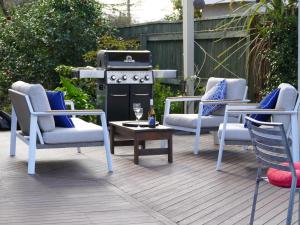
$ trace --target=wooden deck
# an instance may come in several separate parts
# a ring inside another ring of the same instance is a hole
[[[174,164],[167,164],[167,156],[148,156],[140,157],[140,165],[133,165],[133,151],[131,147],[116,147],[116,154],[113,158],[114,174],[107,173],[103,148],[89,148],[83,149],[81,154],[77,153],[75,149],[40,150],[37,154],[36,176],[27,176],[27,149],[23,143],[18,142],[16,158],[8,157],[9,141],[9,132],[0,132],[0,224],[109,224],[115,225],[140,224],[146,225],[163,224],[247,224],[249,217],[255,181],[255,159],[251,150],[247,152],[242,151],[240,147],[227,146],[224,155],[223,172],[215,172],[215,166],[217,155],[217,146],[213,145],[211,135],[204,135],[201,140],[202,151],[199,156],[192,155],[193,136],[187,135],[174,135]],[[275,188],[265,184],[261,186],[255,224],[284,224],[289,195],[288,190]],[[296,204],[294,217],[295,225],[297,222],[297,206]],[[158,145],[151,141],[150,145]]]

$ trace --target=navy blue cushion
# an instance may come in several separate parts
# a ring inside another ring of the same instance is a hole
[[[64,101],[64,96],[63,92],[59,91],[46,91],[48,99],[51,109],[52,110],[65,110],[67,109]],[[54,116],[55,124],[55,126],[62,127],[70,128],[74,128],[74,125],[72,121],[68,116],[62,115],[60,116]]]
[[[201,100],[221,100],[225,99],[226,90],[227,86],[226,80],[224,79],[216,84],[202,96]],[[223,104],[204,104],[203,107],[202,116],[207,116],[224,106]]]
[[[275,89],[263,98],[260,103],[258,107],[260,109],[274,109],[276,105],[280,90],[278,87],[277,89]],[[250,117],[254,119],[259,121],[263,121],[265,122],[269,121],[271,115],[269,114],[251,114]],[[245,123],[245,127],[247,127],[246,125]]]

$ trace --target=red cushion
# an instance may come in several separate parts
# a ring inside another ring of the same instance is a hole
[[[292,180],[292,176],[291,172],[284,171],[272,168],[269,168],[267,172],[267,176],[271,184],[280,187],[284,187],[288,188],[291,187]],[[294,163],[295,168],[297,177],[299,178],[300,176],[300,163]],[[297,179],[297,187],[300,187],[300,179]],[[283,163],[283,165],[288,165],[288,163]]]

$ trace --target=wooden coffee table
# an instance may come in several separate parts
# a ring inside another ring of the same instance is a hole
[[[119,121],[115,122],[109,122],[110,128],[110,135],[111,153],[114,154],[114,150],[115,146],[134,146],[134,163],[137,164],[139,163],[139,156],[154,155],[159,155],[168,154],[168,162],[171,163],[173,162],[172,147],[172,139],[173,129],[165,126],[159,125],[155,128],[141,127],[142,128],[124,126],[123,123],[126,121]],[[168,144],[167,148],[146,148],[145,140],[167,140]]]

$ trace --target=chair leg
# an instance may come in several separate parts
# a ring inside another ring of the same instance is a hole
[[[298,225],[300,225],[300,192],[298,192]]]
[[[195,155],[199,154],[200,142],[201,123],[201,119],[203,108],[203,104],[201,101],[199,104],[198,116],[197,125],[196,123],[195,139],[193,150],[193,151]]]
[[[16,140],[17,124],[17,119],[16,114],[14,108],[12,108],[12,112],[11,127],[11,131],[10,148],[10,156],[15,156],[16,152]]]
[[[260,175],[261,171],[260,167],[257,172],[256,183],[255,190],[253,198],[253,201],[251,213],[249,225],[253,225],[254,221],[256,206],[258,194],[259,186],[260,180],[261,182]]]
[[[226,105],[225,112],[223,126],[223,131],[222,129],[221,137],[219,141],[219,150],[217,162],[216,171],[221,170],[221,166],[223,154],[225,143],[225,137],[227,122],[228,118],[227,107]]]
[[[106,118],[104,113],[102,114],[101,115],[101,122],[103,130],[104,142],[105,149],[106,153],[106,157],[107,161],[108,171],[111,172],[113,171],[112,167],[112,163],[110,147],[110,142],[109,135],[107,127]]]
[[[296,179],[294,179],[293,178],[290,192],[290,196],[289,203],[288,212],[287,216],[286,225],[291,225],[292,221],[293,210],[294,204],[294,199],[296,188]]]
[[[35,173],[35,164],[36,150],[36,146],[37,128],[37,116],[35,116],[31,115],[30,128],[30,132],[29,149],[28,166],[28,174],[34,175]]]

